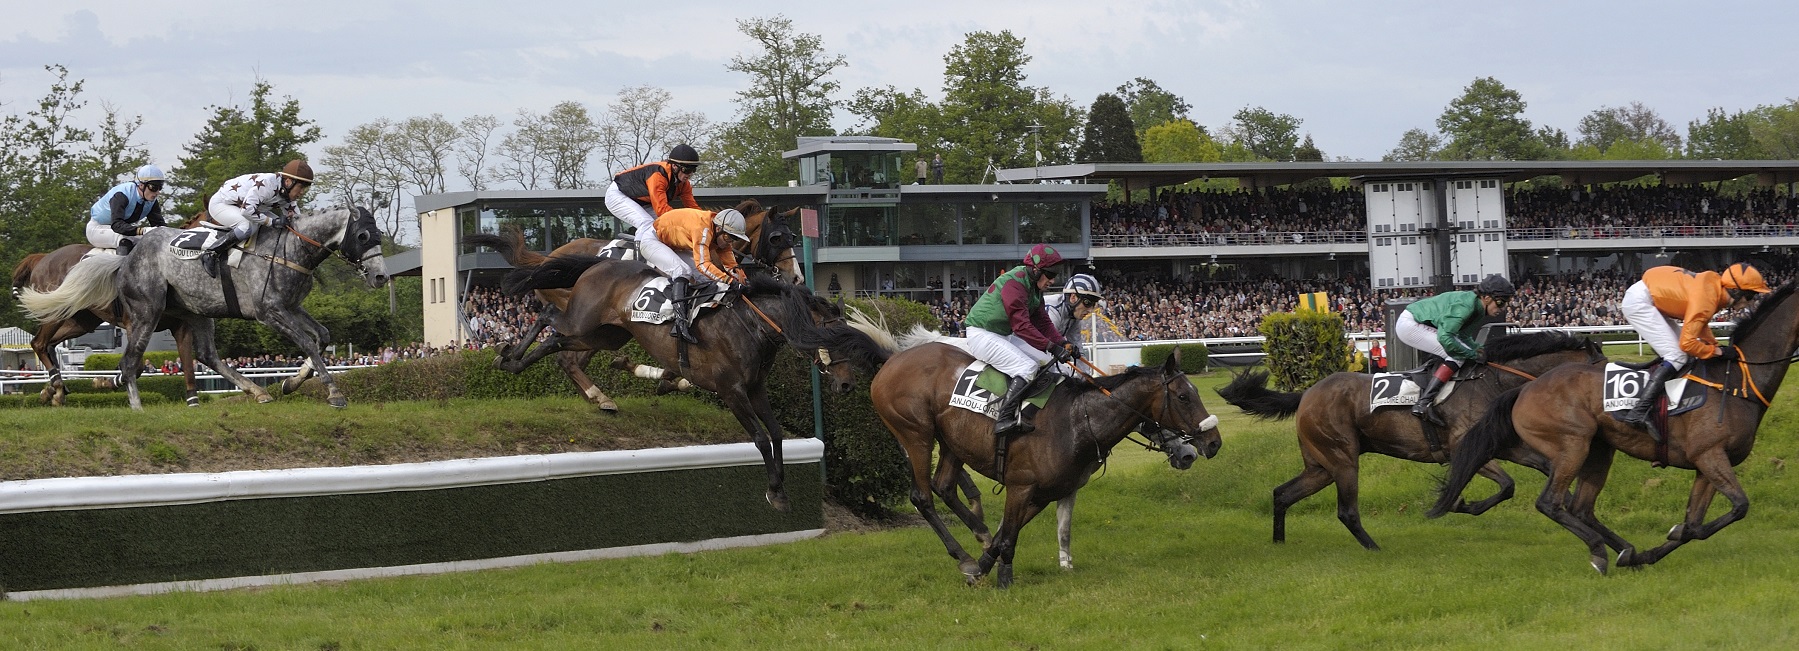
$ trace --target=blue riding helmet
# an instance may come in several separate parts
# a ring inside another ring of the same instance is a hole
[[[165,181],[165,177],[160,168],[152,164],[146,164],[138,169],[135,174],[135,181],[140,182]]]

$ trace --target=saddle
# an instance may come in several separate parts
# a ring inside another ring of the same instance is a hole
[[[599,251],[597,257],[607,260],[640,260],[641,256],[637,242],[633,239],[625,238],[613,239]]]
[[[949,400],[950,405],[998,419],[998,407],[1008,382],[1007,376],[984,362],[976,359],[958,373]],[[1026,418],[1033,417],[1036,411],[1043,409],[1053,391],[1067,377],[1055,372],[1040,372],[1028,387],[1023,411]]]
[[[198,225],[184,230],[169,241],[168,248],[174,257],[184,260],[196,260],[208,249],[227,236],[231,228],[209,222],[202,222]],[[238,266],[242,258],[243,252],[253,245],[254,236],[250,241],[239,242],[232,246],[228,252],[227,265],[234,268]]]
[[[643,283],[633,295],[632,306],[629,319],[634,322],[657,324],[665,323],[675,318],[675,305],[669,298],[671,279],[659,276]],[[698,300],[689,300],[690,320],[696,320],[703,309],[714,308],[725,303],[727,286],[715,281],[708,284],[702,284],[690,288],[690,295]]]

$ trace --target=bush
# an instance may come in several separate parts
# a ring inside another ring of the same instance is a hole
[[[70,407],[90,408],[129,407],[128,395],[123,391],[102,393],[70,393],[66,398],[66,405]],[[32,408],[41,406],[37,392],[23,394],[0,396],[0,408]],[[160,393],[146,392],[140,391],[140,403],[145,406],[157,405],[169,402],[169,398]]]
[[[1148,367],[1161,366],[1178,347],[1181,357],[1180,365],[1183,372],[1189,374],[1201,373],[1208,368],[1209,350],[1203,343],[1190,343],[1186,344],[1157,344],[1144,346],[1140,352],[1140,365]]]
[[[1347,340],[1341,315],[1329,312],[1300,311],[1267,314],[1257,327],[1264,338],[1265,363],[1279,391],[1294,391],[1308,387],[1332,373],[1345,370],[1353,350]]]
[[[85,360],[83,366],[84,370],[95,371],[105,371],[118,370],[122,356],[118,353],[96,353],[88,356]],[[179,364],[179,351],[146,351],[143,357],[143,364],[145,368],[160,367],[166,362],[174,362]]]

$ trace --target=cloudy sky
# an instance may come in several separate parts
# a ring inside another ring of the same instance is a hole
[[[1009,30],[1026,40],[1028,84],[1047,87],[1084,105],[1132,77],[1148,77],[1191,102],[1195,120],[1214,129],[1245,105],[1296,115],[1328,156],[1378,160],[1408,128],[1427,127],[1473,78],[1492,75],[1524,95],[1529,119],[1574,133],[1578,118],[1600,107],[1643,101],[1680,130],[1710,107],[1744,109],[1799,96],[1792,77],[1799,3],[1754,1],[1714,5],[1651,1],[1478,3],[1297,1],[979,2],[719,2],[622,3],[614,1],[419,2],[316,0],[253,3],[197,0],[119,2],[67,1],[11,2],[0,28],[0,114],[22,113],[44,94],[52,78],[41,67],[58,62],[87,83],[84,98],[145,118],[139,135],[158,163],[171,164],[216,105],[239,105],[259,76],[301,103],[303,114],[317,121],[330,144],[352,127],[369,121],[440,113],[453,120],[480,113],[512,118],[520,108],[543,112],[559,101],[576,100],[600,111],[621,88],[649,84],[671,91],[679,108],[727,121],[744,78],[725,69],[726,61],[751,47],[734,20],[783,13],[849,62],[836,76],[846,90],[888,84],[941,97],[942,57],[969,32]]]

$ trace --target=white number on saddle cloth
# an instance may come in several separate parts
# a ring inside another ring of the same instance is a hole
[[[957,378],[949,400],[950,405],[997,419],[998,403],[998,396],[978,386],[976,380],[987,367],[987,363],[977,360],[961,371]]]
[[[225,236],[226,231],[219,230],[207,227],[197,227],[182,231],[171,239],[168,246],[178,259],[195,259]],[[237,254],[233,252],[233,260]]]
[[[636,322],[659,324],[667,322],[674,318],[674,308],[669,296],[670,278],[658,277],[645,282],[635,294],[629,320]],[[724,284],[713,282],[690,287],[691,293],[715,292],[692,307],[692,316],[697,316],[700,310],[717,306],[721,304],[725,288]]]
[[[1630,410],[1636,406],[1644,392],[1650,370],[1636,370],[1613,363],[1608,363],[1605,368],[1602,386],[1602,409],[1607,412],[1622,412]],[[1679,405],[1687,382],[1686,378],[1675,378],[1666,383],[1664,392],[1670,405]]]
[[[1371,384],[1370,401],[1371,408],[1391,406],[1410,406],[1416,404],[1421,390],[1416,384],[1406,379],[1406,375],[1401,373],[1376,373]]]

